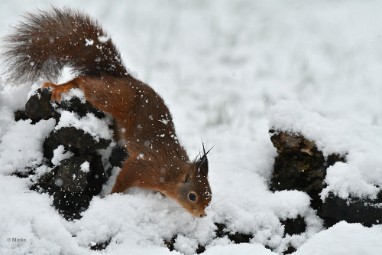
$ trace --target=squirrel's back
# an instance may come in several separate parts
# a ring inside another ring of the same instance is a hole
[[[26,15],[24,21],[15,27],[14,33],[9,36],[5,39],[7,47],[3,54],[6,72],[9,76],[10,80],[21,82],[29,81],[36,81],[40,76],[52,81],[60,74],[64,66],[71,67],[76,75],[94,76],[98,77],[105,74],[117,77],[123,77],[127,75],[126,69],[122,63],[120,55],[118,51],[108,36],[98,24],[88,16],[68,8],[64,9],[53,8],[51,11],[40,11],[37,13],[31,13]]]

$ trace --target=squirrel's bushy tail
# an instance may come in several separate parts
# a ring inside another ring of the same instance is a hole
[[[40,76],[49,80],[55,80],[65,66],[72,68],[76,75],[100,76],[106,74],[118,77],[122,77],[127,75],[127,71],[122,63],[120,55],[118,51],[111,40],[98,24],[88,16],[68,8],[63,9],[54,8],[48,11],[40,11],[34,14],[30,13],[26,15],[24,21],[19,23],[15,28],[13,33],[5,38],[5,50],[2,54],[4,59],[5,71],[10,80],[20,82],[30,82],[36,81]]]

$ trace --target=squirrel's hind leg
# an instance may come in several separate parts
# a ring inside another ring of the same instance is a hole
[[[43,83],[42,87],[45,88],[51,88],[52,90],[51,101],[61,102],[62,96],[62,94],[67,92],[73,88],[77,88],[79,87],[77,81],[76,83],[76,79],[75,79],[66,83],[60,84],[55,84],[51,82],[47,82]]]

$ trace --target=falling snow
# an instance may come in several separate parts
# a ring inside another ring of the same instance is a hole
[[[272,192],[267,189],[276,152],[269,140],[268,129],[272,127],[302,132],[315,141],[325,153],[344,152],[347,156],[347,163],[339,163],[329,168],[322,199],[331,191],[344,198],[351,194],[374,197],[382,186],[381,155],[382,97],[381,93],[382,67],[380,40],[382,1],[257,0],[167,1],[103,1],[88,3],[73,0],[29,1],[16,0],[3,2],[0,23],[3,28],[9,28],[26,11],[49,8],[51,4],[75,7],[97,18],[112,37],[131,73],[148,83],[162,96],[171,111],[180,141],[192,158],[200,152],[202,141],[215,148],[209,153],[209,178],[212,191],[212,202],[205,218],[193,219],[172,201],[156,193],[132,190],[124,194],[112,194],[94,198],[80,220],[67,222],[51,206],[52,200],[48,195],[30,191],[31,180],[10,175],[15,171],[26,172],[31,168],[48,171],[39,167],[43,163],[42,144],[44,139],[54,128],[54,120],[44,120],[34,124],[29,121],[14,121],[13,112],[23,107],[27,99],[40,84],[23,84],[16,87],[7,86],[4,76],[0,81],[0,204],[0,254],[126,254],[194,254],[199,244],[206,247],[205,255],[251,254],[268,255],[282,253],[291,243],[297,247],[296,255],[357,254],[381,255],[382,225],[366,228],[359,224],[339,223],[328,229],[324,229],[321,221],[309,206],[310,198],[305,193],[293,190]],[[79,126],[95,137],[104,138],[113,136],[108,129],[109,121],[99,122],[90,115],[81,118],[70,112],[63,112],[61,126]],[[214,222],[223,222],[231,232],[253,233],[254,237],[248,244],[235,244],[226,238],[216,238]],[[307,231],[299,235],[285,236],[279,220],[298,216],[305,217]],[[97,42],[83,38],[81,42],[90,47],[100,48],[111,38],[99,36]],[[57,163],[68,155],[62,147],[57,147],[52,164]],[[104,243],[111,240],[104,251],[89,250],[91,244]],[[174,251],[170,253],[162,240],[169,240],[176,235]],[[7,243],[9,237],[23,238],[27,242]],[[73,74],[64,72],[61,83],[73,78]],[[154,120],[167,124],[166,115]],[[55,179],[57,187],[63,186],[63,179]],[[172,166],[164,166],[160,173],[170,170]],[[0,35],[6,35],[8,29],[3,29]],[[53,44],[60,39],[50,38]]]

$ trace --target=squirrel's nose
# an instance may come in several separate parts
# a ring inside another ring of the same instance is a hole
[[[205,211],[203,209],[202,213],[200,210],[194,209],[192,210],[192,214],[194,217],[198,217],[202,218],[200,217],[205,217],[206,215]]]

